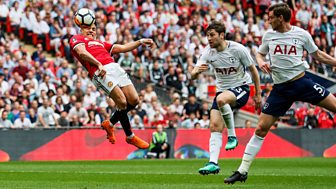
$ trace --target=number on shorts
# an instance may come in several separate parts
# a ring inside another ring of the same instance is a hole
[[[313,86],[316,91],[323,96],[325,91],[324,90],[320,85],[316,84]]]
[[[235,88],[235,90],[237,93],[241,93],[242,92],[242,88],[238,87],[239,88]]]

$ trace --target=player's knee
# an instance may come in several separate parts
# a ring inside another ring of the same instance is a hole
[[[217,98],[217,100],[216,100],[219,108],[220,107],[221,107],[228,103],[229,102],[225,99],[221,98]]]
[[[222,132],[222,128],[223,129],[219,124],[214,123],[210,123],[210,132]]]
[[[260,137],[263,137],[264,138],[267,134],[269,130],[268,127],[266,127],[262,125],[259,124],[256,129],[255,134]]]
[[[125,110],[127,107],[127,103],[126,99],[121,99],[117,105],[120,110]]]
[[[135,98],[131,100],[130,100],[129,104],[135,107],[136,106],[139,104],[139,98]]]

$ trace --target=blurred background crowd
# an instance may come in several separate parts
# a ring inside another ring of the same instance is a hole
[[[97,26],[97,40],[123,44],[142,38],[152,38],[157,45],[153,49],[141,47],[129,53],[114,55],[114,59],[136,80],[146,85],[140,92],[140,105],[130,113],[131,127],[142,129],[154,127],[159,124],[180,128],[209,128],[209,110],[213,96],[215,83],[214,75],[210,72],[203,74],[196,80],[191,80],[189,74],[207,43],[204,31],[210,22],[216,20],[224,23],[227,31],[227,39],[236,41],[246,46],[254,59],[263,34],[271,29],[266,11],[269,5],[284,1],[276,0],[250,0],[236,1],[194,0],[48,0],[41,1],[31,0],[22,0],[16,1],[0,0],[0,123],[1,128],[15,128],[89,126],[98,126],[115,111],[115,104],[91,83],[86,72],[70,53],[69,38],[80,30],[74,24],[72,19],[74,14],[79,8],[86,7],[95,11]],[[336,8],[334,0],[287,0],[294,14],[290,23],[309,30],[318,48],[335,57],[335,41]],[[312,128],[336,128],[336,115],[319,108],[300,102],[294,104],[281,121],[297,127]],[[315,60],[306,53],[303,59],[308,62],[312,71],[336,79],[336,67],[330,67]],[[266,99],[272,89],[271,76],[259,73],[263,84],[263,98]],[[165,90],[169,96],[169,102],[164,104],[155,88]],[[244,110],[257,114],[251,97]]]

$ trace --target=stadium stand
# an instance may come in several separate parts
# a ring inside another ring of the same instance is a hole
[[[224,22],[227,29],[227,38],[244,44],[254,58],[264,32],[271,30],[266,12],[266,6],[280,1],[276,0],[241,1],[187,0],[128,0],[110,1],[106,0],[76,1],[71,0],[31,1],[16,1],[0,0],[0,106],[1,114],[8,114],[6,119],[14,123],[21,111],[25,111],[27,117],[35,127],[61,127],[55,123],[55,119],[60,119],[64,126],[97,126],[115,110],[115,104],[100,91],[90,84],[87,74],[70,53],[68,39],[79,31],[72,21],[73,13],[81,7],[87,7],[95,11],[97,22],[97,36],[99,40],[115,43],[125,43],[144,37],[151,37],[156,43],[155,49],[139,48],[131,53],[114,56],[115,60],[127,70],[140,93],[141,101],[139,107],[130,114],[132,123],[136,117],[147,129],[159,124],[167,125],[169,121],[173,121],[176,127],[181,127],[181,123],[189,117],[177,108],[169,108],[174,101],[182,107],[187,103],[187,96],[196,95],[200,104],[204,101],[210,103],[215,93],[215,77],[209,72],[201,75],[197,81],[192,81],[189,74],[200,54],[207,44],[204,30],[211,21],[216,20]],[[335,57],[335,34],[336,14],[334,1],[316,1],[305,0],[306,7],[300,6],[299,1],[292,0],[288,2],[294,13],[292,24],[305,28],[310,32],[319,48]],[[280,121],[296,127],[304,127],[304,119],[309,108],[313,108],[318,120],[318,128],[331,128],[336,127],[335,115],[303,103],[295,103],[289,112]],[[330,83],[330,88],[335,88],[336,68],[317,62],[307,54],[304,58],[310,65],[310,73],[325,79]],[[43,107],[44,100],[52,108],[42,115],[48,121],[47,125],[42,126],[36,118],[39,108]],[[265,84],[272,81],[269,76],[260,72],[261,80],[265,89],[264,99],[272,87]],[[68,116],[78,100],[82,103],[82,115]],[[252,99],[242,110],[256,115]],[[150,83],[155,84],[152,93],[146,92],[145,87]],[[0,127],[15,127],[8,124],[0,124]],[[197,112],[198,119],[202,119],[201,114]],[[33,45],[34,51],[27,51]],[[50,53],[52,58],[46,58]]]

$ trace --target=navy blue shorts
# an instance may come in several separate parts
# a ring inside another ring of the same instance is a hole
[[[238,87],[227,89],[230,91],[234,93],[237,99],[236,101],[236,105],[235,106],[231,106],[232,110],[234,108],[238,109],[244,106],[247,102],[249,98],[250,93],[250,89],[248,85],[243,85]],[[216,96],[213,101],[213,103],[211,109],[214,109],[219,110],[216,99],[217,99],[217,96],[223,92],[218,92],[217,91]]]
[[[317,104],[327,97],[331,93],[319,84],[315,82],[305,75],[304,77],[298,79],[294,81],[274,85],[273,88],[262,109],[262,112],[269,115],[278,116],[283,116],[287,110],[291,107],[292,103],[296,101],[308,102],[312,104]]]

